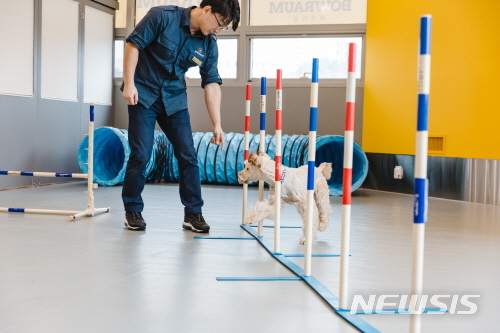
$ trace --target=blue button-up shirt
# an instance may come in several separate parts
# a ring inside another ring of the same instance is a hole
[[[207,84],[215,82],[222,84],[217,68],[218,52],[215,34],[206,36],[199,32],[193,35],[190,31],[190,11],[197,6],[186,8],[174,6],[161,6],[152,8],[140,22],[126,40],[139,48],[139,58],[134,77],[135,84],[138,91],[139,102],[148,108],[161,96],[168,115],[187,108],[187,99],[186,86],[184,74],[190,67],[199,66],[203,87]]]

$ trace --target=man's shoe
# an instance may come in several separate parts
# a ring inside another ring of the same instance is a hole
[[[145,230],[146,228],[146,224],[142,216],[141,212],[126,212],[125,217],[125,221],[124,223],[126,227],[130,230]]]
[[[205,221],[201,213],[199,213],[195,214],[185,215],[183,223],[183,228],[186,229],[191,230],[195,232],[202,233],[208,233],[210,229],[210,227]]]

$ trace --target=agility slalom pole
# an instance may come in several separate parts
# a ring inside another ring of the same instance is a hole
[[[314,206],[315,168],[316,140],[317,123],[318,103],[318,84],[319,58],[313,58],[313,64],[311,85],[310,106],[310,118],[309,139],[308,162],[307,196],[306,217],[306,230],[305,234],[306,236],[304,254],[304,276],[311,276],[312,241],[312,226]]]
[[[93,166],[94,168],[93,159],[94,155],[93,151],[94,145],[94,107],[95,107],[93,103],[90,104],[89,119],[89,132],[88,155],[88,172],[87,193],[88,201],[87,210],[92,212],[93,216],[93,211],[95,207],[94,205],[93,186]]]
[[[276,86],[276,122],[275,145],[275,213],[274,236],[274,254],[280,253],[280,226],[281,204],[281,182],[282,154],[282,150],[281,146],[282,142],[282,69],[277,69]]]
[[[246,99],[245,106],[244,137],[244,168],[248,167],[247,166],[249,154],[249,145],[250,123],[250,114],[251,92],[251,84],[246,84]],[[247,215],[248,188],[248,184],[243,184],[243,196],[242,219],[242,224],[244,224],[245,219]]]
[[[87,209],[84,211],[57,210],[41,209],[19,208],[12,208],[0,207],[0,212],[36,213],[53,214],[70,214],[67,219],[70,221],[74,220],[79,217],[86,216],[94,216],[96,213],[109,212],[110,208],[94,208],[93,185],[93,156],[94,134],[94,104],[90,103],[89,120],[89,138],[88,142],[89,148],[87,148],[88,152],[88,170],[87,174],[73,173],[58,173],[36,172],[8,171],[0,171],[0,175],[15,175],[24,176],[47,177],[87,178]]]
[[[267,81],[266,77],[261,77],[261,85],[260,108],[260,139],[259,152],[266,152],[265,145],[265,139],[266,117],[266,101]],[[259,184],[258,201],[264,201],[264,181],[259,180]],[[258,221],[258,236],[263,236],[263,221]]]
[[[342,222],[341,245],[340,268],[339,309],[347,309],[348,305],[348,280],[349,258],[351,207],[352,177],[353,155],[354,124],[355,112],[356,66],[355,68],[356,47],[356,43],[349,43],[348,70],[346,97],[345,129],[344,140],[344,157],[342,207]]]
[[[415,166],[415,186],[413,240],[412,267],[411,295],[410,308],[410,333],[419,333],[421,330],[421,303],[423,279],[424,246],[425,230],[425,223],[427,219],[428,191],[427,168],[428,136],[428,110],[430,86],[430,77],[431,55],[430,50],[432,17],[428,15],[420,17],[420,32],[418,73],[418,99],[417,122]]]

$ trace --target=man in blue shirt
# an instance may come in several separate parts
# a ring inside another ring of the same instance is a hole
[[[238,0],[203,0],[199,7],[183,8],[175,6],[167,6],[153,7],[145,16],[126,40],[124,56],[124,82],[121,89],[128,104],[129,121],[128,136],[131,150],[124,181],[122,196],[126,213],[125,224],[130,230],[143,230],[147,227],[141,213],[144,205],[141,195],[146,181],[145,172],[153,147],[155,122],[157,122],[173,146],[174,154],[178,161],[180,178],[179,191],[182,204],[186,207],[183,228],[198,232],[209,232],[210,227],[203,218],[201,208],[203,204],[199,171],[196,152],[193,143],[184,74],[191,67],[198,66],[202,80],[201,85],[205,92],[205,100],[212,126],[213,137],[211,143],[224,146],[224,133],[221,127],[220,111],[221,99],[220,85],[222,81],[217,70],[218,51],[216,40],[216,34],[227,27],[231,22],[234,32],[239,25],[240,12]]]

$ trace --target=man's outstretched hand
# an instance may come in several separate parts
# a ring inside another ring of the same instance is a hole
[[[215,127],[214,127],[212,131],[213,133],[213,137],[210,142],[214,144],[220,145],[221,143],[222,147],[222,150],[224,150],[225,143],[224,136],[224,132],[223,132],[221,127],[219,126]]]

